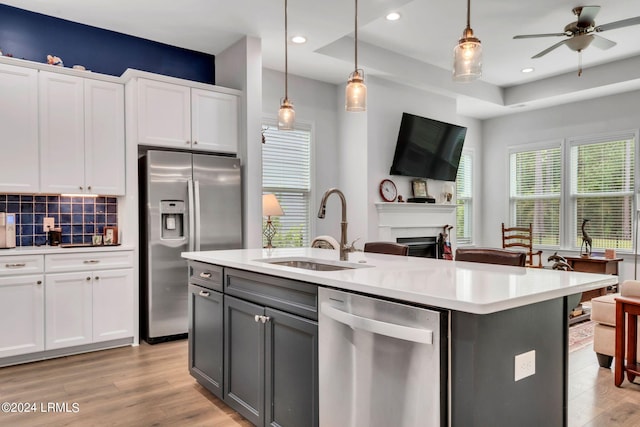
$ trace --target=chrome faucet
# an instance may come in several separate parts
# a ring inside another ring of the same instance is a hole
[[[353,244],[350,248],[347,244],[347,203],[344,195],[338,188],[331,188],[325,192],[322,198],[318,214],[318,218],[322,219],[325,218],[326,208],[326,203],[328,198],[331,194],[336,193],[340,197],[342,206],[341,234],[340,241],[340,260],[344,261],[348,260],[348,252],[353,251]]]

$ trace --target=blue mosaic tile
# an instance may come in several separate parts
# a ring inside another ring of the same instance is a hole
[[[55,195],[0,194],[0,212],[16,213],[17,235],[16,243],[21,246],[43,245],[47,243],[47,235],[41,227],[45,217],[50,217],[54,219],[55,227],[60,227],[62,231],[61,242],[66,244],[73,243],[91,243],[93,234],[102,234],[105,225],[117,226],[117,198],[101,196],[94,198],[75,197]]]

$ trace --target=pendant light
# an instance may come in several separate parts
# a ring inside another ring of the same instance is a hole
[[[364,73],[362,69],[358,69],[357,57],[358,49],[358,39],[357,35],[358,21],[358,0],[355,0],[355,70],[349,76],[348,83],[346,87],[345,100],[345,110],[351,112],[361,112],[366,111],[366,103],[367,89],[364,83]]]
[[[284,0],[285,10],[284,17],[285,15],[285,95],[281,102],[280,108],[278,114],[278,130],[294,130],[295,115],[295,111],[292,104],[288,98],[288,32],[287,9],[287,0]]]
[[[474,37],[473,31],[470,26],[470,0],[467,0],[467,25],[463,32],[463,34],[454,50],[453,80],[460,82],[468,82],[476,79],[480,77],[482,73],[482,48],[480,40]]]

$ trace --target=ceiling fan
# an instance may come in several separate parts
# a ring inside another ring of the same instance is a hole
[[[594,20],[600,9],[600,6],[579,6],[572,9],[573,14],[577,16],[577,20],[566,25],[563,32],[553,33],[539,34],[517,35],[512,38],[516,39],[564,36],[566,38],[533,56],[532,59],[538,58],[543,56],[562,45],[567,45],[571,50],[580,52],[593,43],[593,45],[601,49],[608,49],[616,45],[617,43],[595,34],[604,31],[640,24],[640,16],[617,21],[601,25],[596,25]]]

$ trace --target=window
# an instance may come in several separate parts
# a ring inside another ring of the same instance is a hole
[[[633,249],[633,209],[635,150],[634,138],[626,138],[620,140],[584,143],[573,141],[570,148],[571,168],[571,209],[574,213],[575,220],[572,234],[573,246],[580,247],[582,243],[582,235],[581,226],[584,219],[590,219],[585,227],[592,240],[593,248]]]
[[[275,125],[264,125],[265,143],[262,147],[262,157],[263,175],[262,180],[263,194],[272,193],[276,195],[284,212],[283,216],[271,218],[277,232],[272,241],[273,247],[296,247],[309,246],[310,227],[311,157],[311,127],[297,129],[292,131],[279,131]],[[266,240],[263,235],[263,244],[266,245]]]
[[[607,248],[629,250],[633,249],[633,199],[634,193],[636,136],[632,134],[622,134],[593,139],[571,139],[548,146],[526,151],[513,151],[510,155],[510,220],[512,225],[525,226],[532,222],[534,233],[534,245],[579,250],[582,243],[582,223],[587,218],[586,231],[592,239],[593,250],[601,251]]]
[[[558,144],[558,146],[512,153],[510,157],[510,180],[511,184],[510,199],[510,209],[511,225],[526,227],[533,224],[533,243],[546,246],[558,246],[560,242],[560,214],[562,175],[561,148]]]
[[[456,181],[457,208],[456,213],[456,241],[458,245],[472,244],[472,192],[473,160],[471,152],[463,152],[461,158],[457,174]]]

